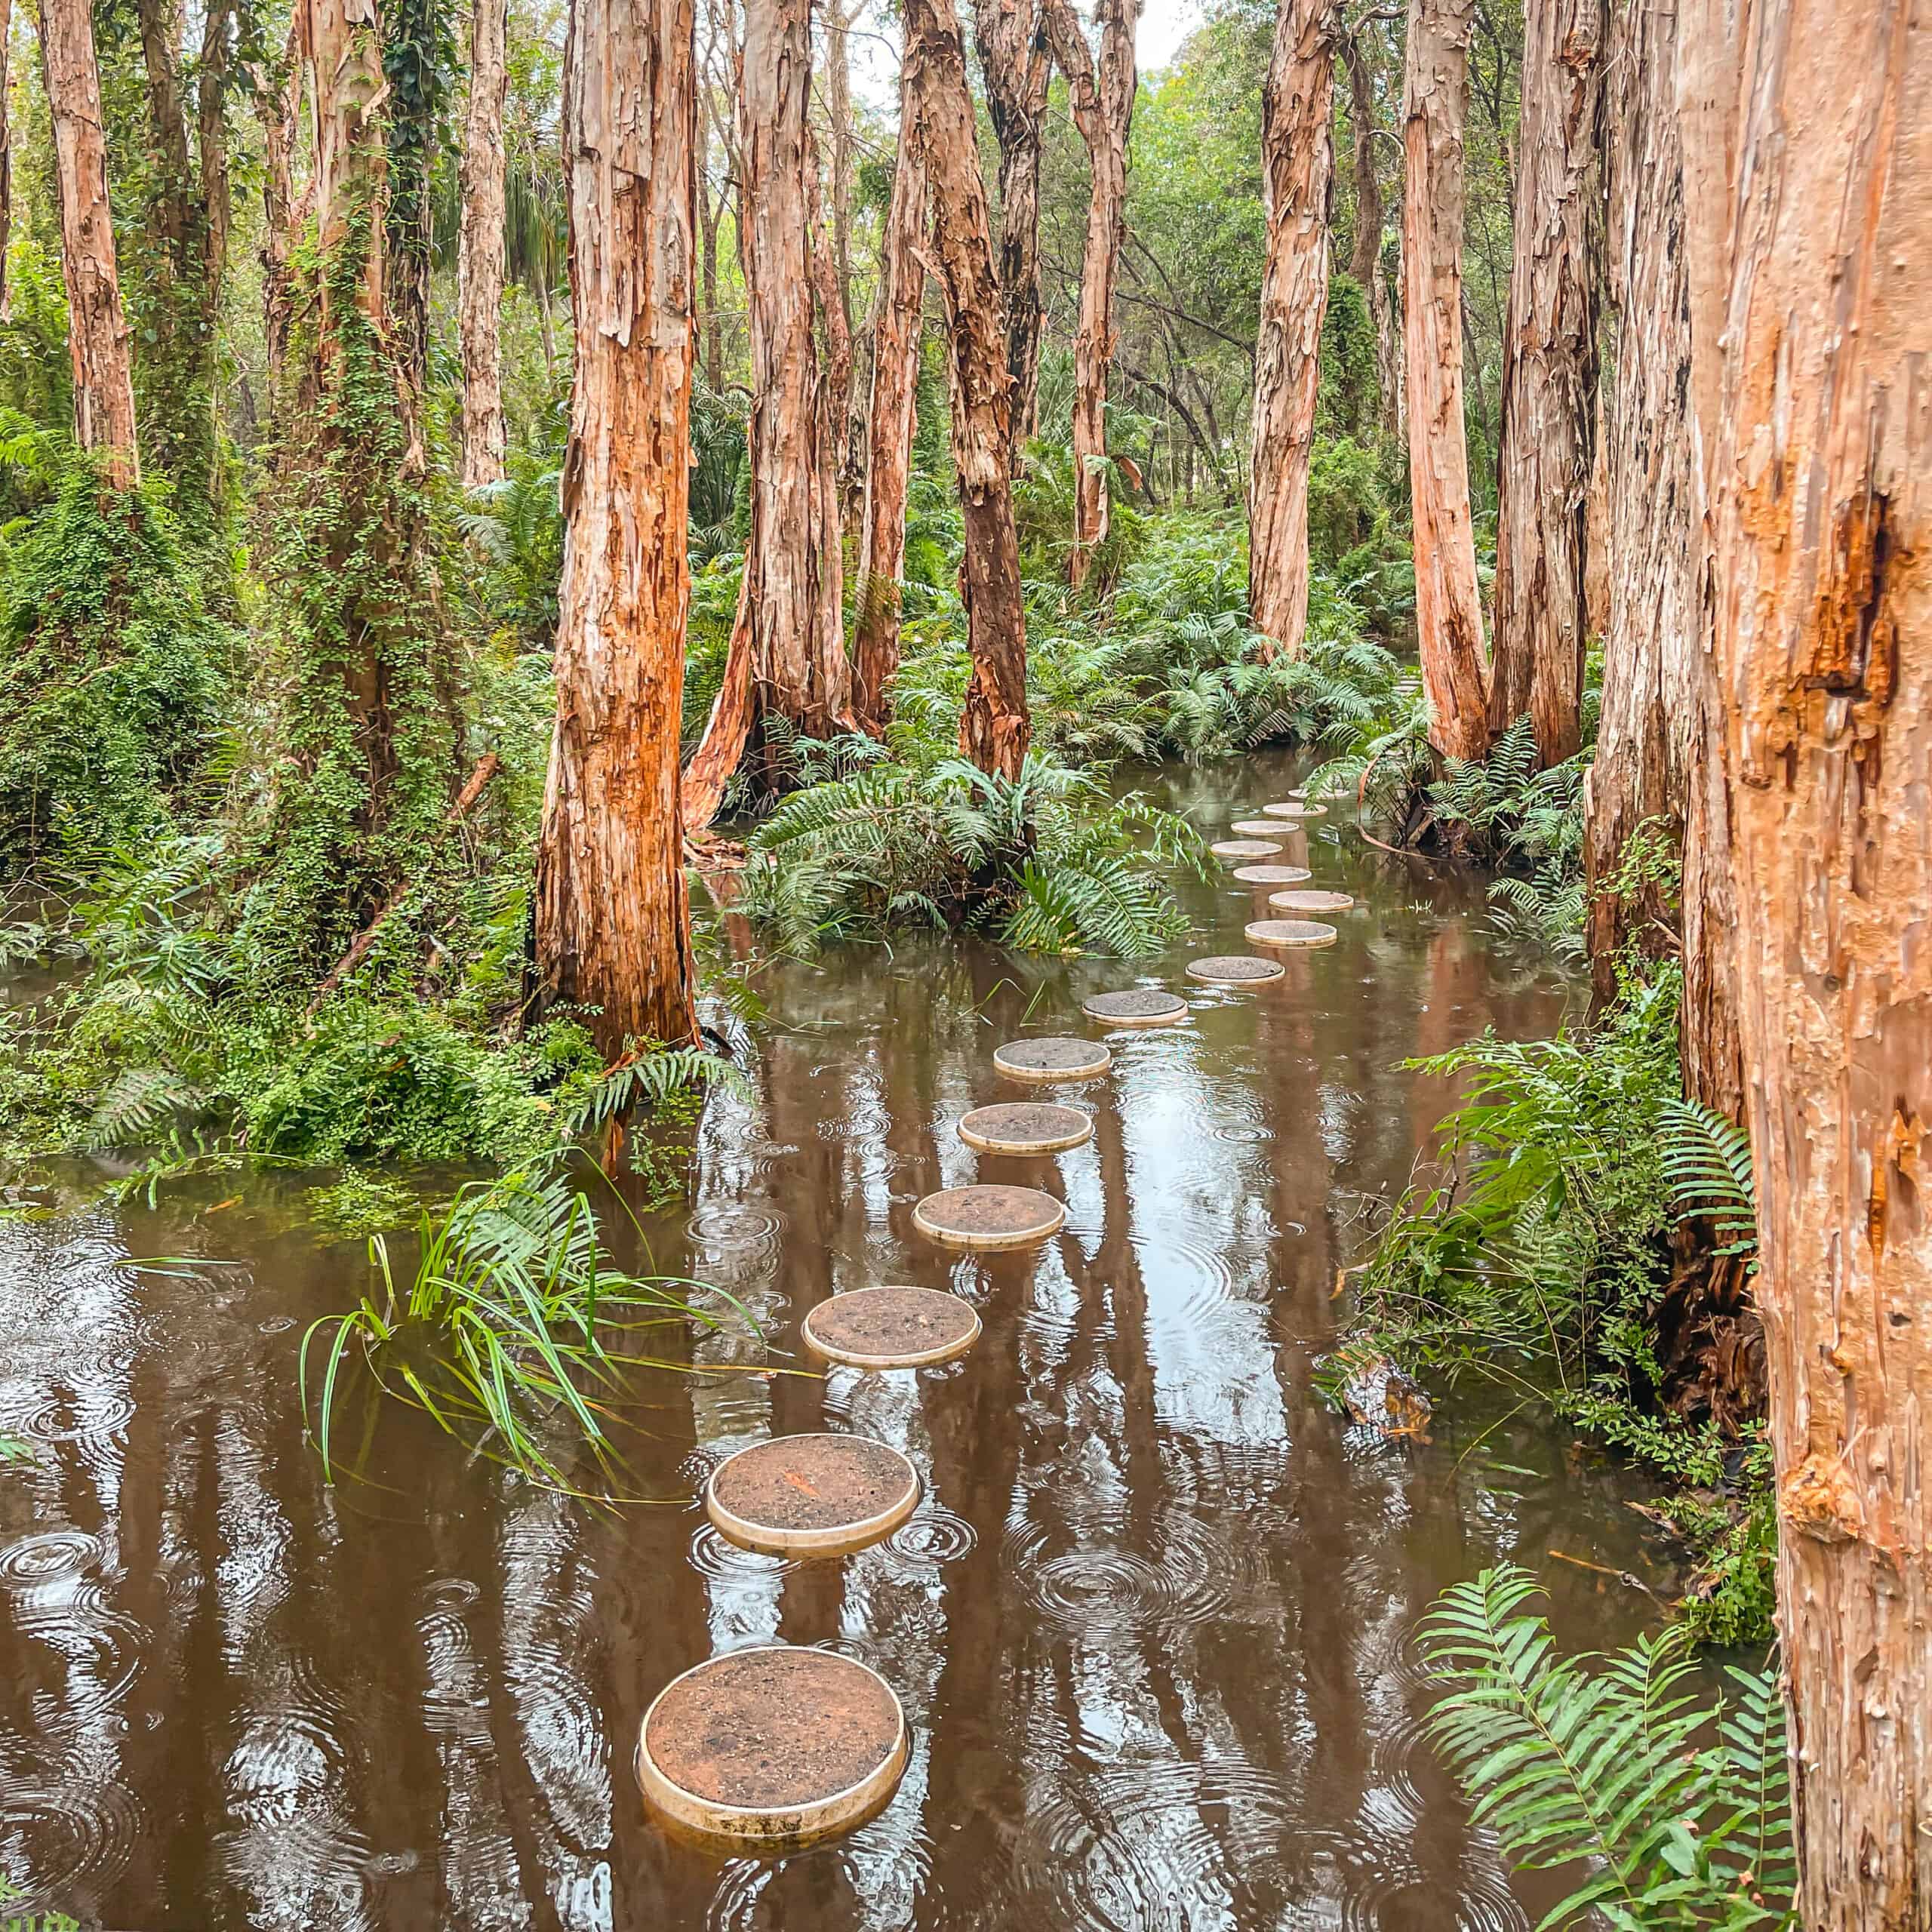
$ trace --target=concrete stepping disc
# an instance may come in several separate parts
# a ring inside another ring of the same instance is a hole
[[[915,1209],[914,1225],[925,1235],[945,1246],[971,1250],[1000,1250],[1035,1244],[1052,1236],[1064,1224],[1066,1213],[1061,1202],[1038,1190],[1021,1187],[981,1184],[942,1191],[924,1198]]]
[[[1327,809],[1324,805],[1309,802],[1303,799],[1291,799],[1264,805],[1262,811],[1272,819],[1287,820],[1299,820],[1327,816]]]
[[[1281,828],[1278,823],[1271,820],[1246,820],[1233,822],[1229,829],[1235,834],[1272,838],[1279,835]]]
[[[1014,1078],[1038,1082],[1069,1081],[1097,1077],[1107,1072],[1111,1065],[1111,1054],[1106,1047],[1082,1039],[1057,1038],[1025,1040],[1007,1044],[995,1051],[993,1063],[999,1072]]]
[[[1280,853],[1283,848],[1278,843],[1256,838],[1239,838],[1220,841],[1211,844],[1209,850],[1214,856],[1225,859],[1257,859],[1270,857]]]
[[[1311,949],[1334,944],[1337,937],[1335,928],[1309,921],[1286,919],[1260,921],[1250,923],[1244,929],[1244,937],[1252,943],[1281,949]]]
[[[1267,902],[1271,909],[1291,913],[1336,912],[1351,909],[1356,903],[1350,894],[1319,889],[1281,891],[1272,895]]]
[[[916,1287],[884,1286],[851,1291],[834,1296],[809,1310],[801,1325],[801,1337],[811,1351],[826,1360],[869,1371],[928,1366],[953,1360],[971,1348],[981,1334],[981,1320],[970,1303],[956,1294]]]
[[[1161,988],[1143,988],[1097,995],[1083,1001],[1083,1011],[1091,1017],[1121,1028],[1176,1024],[1188,1018],[1189,1009],[1183,998]]]
[[[1309,868],[1287,865],[1261,865],[1238,868],[1231,874],[1233,878],[1254,885],[1290,886],[1305,881],[1313,877]]]
[[[958,1130],[965,1143],[982,1152],[1008,1154],[1048,1154],[1082,1145],[1093,1137],[1091,1117],[1075,1109],[1044,1102],[1001,1103],[973,1109],[961,1118]]]
[[[921,1496],[918,1472],[899,1451],[866,1437],[828,1433],[790,1435],[755,1444],[728,1457],[714,1470],[704,1490],[706,1512],[721,1534],[740,1547],[773,1555],[841,1555],[881,1541],[914,1512]]]
[[[1234,986],[1255,985],[1281,977],[1285,971],[1278,962],[1247,955],[1211,956],[1191,961],[1186,969],[1189,977],[1207,983]]]
[[[651,1703],[641,1724],[635,1770],[648,1803],[682,1828],[759,1850],[795,1849],[876,1816],[897,1786],[908,1758],[907,1729],[897,1697],[878,1673],[849,1658],[819,1648],[773,1645],[727,1653],[674,1678]]]

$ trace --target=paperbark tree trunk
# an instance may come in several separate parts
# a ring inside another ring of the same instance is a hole
[[[1085,583],[1096,552],[1109,534],[1110,506],[1106,471],[1106,411],[1109,373],[1115,348],[1112,313],[1124,235],[1128,144],[1137,80],[1134,48],[1140,0],[1100,0],[1100,56],[1097,70],[1072,0],[1044,0],[1045,22],[1057,59],[1068,82],[1072,115],[1089,153],[1091,179],[1075,334],[1072,447],[1075,477],[1075,534],[1069,560],[1069,581],[1076,590]]]
[[[1466,116],[1468,51],[1474,0],[1410,0],[1404,104],[1405,174],[1403,242],[1403,301],[1418,645],[1424,685],[1433,713],[1430,741],[1443,755],[1466,761],[1484,756],[1489,743],[1480,596],[1475,563],[1463,410],[1461,260],[1464,222],[1463,132]]]
[[[42,0],[40,26],[46,87],[53,129],[62,233],[63,272],[69,312],[69,335],[76,444],[101,455],[115,487],[129,488],[140,480],[129,331],[122,306],[110,207],[100,82],[89,0]]]
[[[460,180],[461,209],[459,243],[459,310],[463,385],[461,481],[471,490],[496,483],[503,478],[506,437],[500,372],[500,321],[505,276],[505,152],[503,119],[506,88],[507,0],[475,0],[472,11],[469,91]]]
[[[1400,435],[1405,420],[1399,327],[1392,286],[1381,266],[1386,209],[1375,147],[1377,122],[1375,96],[1376,49],[1369,25],[1363,24],[1346,35],[1341,47],[1349,81],[1355,214],[1349,273],[1362,291],[1375,328],[1380,422],[1387,434]]]
[[[1308,487],[1331,252],[1327,210],[1331,174],[1333,72],[1340,25],[1338,0],[1281,0],[1263,106],[1262,150],[1267,247],[1261,296],[1251,435],[1249,598],[1253,626],[1268,641],[1266,654],[1300,655],[1304,645],[1309,593]]]
[[[1011,412],[1015,458],[1037,432],[1038,377],[1043,321],[1038,235],[1042,125],[1052,72],[1039,0],[974,0],[974,31],[989,112],[1000,152],[998,288],[1003,291],[1006,359],[1015,386]]]
[[[197,78],[197,156],[204,211],[204,316],[212,340],[218,328],[232,229],[232,198],[227,143],[226,115],[232,55],[231,35],[235,22],[232,0],[211,0],[204,17],[202,44]]]
[[[293,156],[303,85],[302,63],[297,43],[300,14],[292,23],[280,63],[272,70],[265,63],[254,69],[251,88],[263,140],[263,223],[260,252],[267,383],[272,416],[278,417],[292,316],[291,257],[294,237],[305,217],[310,194],[305,192],[299,207],[294,180]]]
[[[558,702],[537,866],[535,960],[545,998],[595,1010],[587,1020],[601,1049],[614,1060],[637,1041],[685,1044],[697,1036],[678,775],[679,729],[690,583],[687,552],[688,429],[695,348],[696,123],[693,0],[574,0],[563,86],[577,361],[564,489],[566,537],[556,654]]]
[[[1735,947],[1759,1210],[1758,1303],[1766,1331],[1779,1502],[1779,1618],[1790,1715],[1801,1918],[1810,1932],[1922,1932],[1932,1918],[1932,1226],[1924,1194],[1932,1081],[1932,983],[1924,951],[1932,869],[1924,808],[1932,780],[1932,440],[1924,399],[1932,329],[1924,270],[1932,254],[1932,23],[1903,4],[1845,8],[1828,0],[1700,0],[1681,14],[1687,200],[1724,233],[1710,254],[1692,248],[1694,383],[1712,549],[1715,661],[1726,708],[1726,769],[1739,900]]]
[[[891,718],[892,679],[897,669],[908,483],[915,417],[925,273],[921,257],[930,192],[909,82],[902,69],[900,130],[893,189],[881,238],[877,319],[874,332],[866,489],[859,554],[862,572],[854,660],[854,705],[863,728],[878,736]]]
[[[854,352],[852,334],[837,265],[838,238],[823,200],[823,186],[815,140],[808,139],[808,205],[813,218],[808,242],[808,263],[823,339],[826,409],[830,457],[829,474],[833,494],[833,513],[839,529],[844,530],[845,503],[856,498],[851,452],[851,398]]]
[[[1014,380],[1006,364],[990,229],[974,134],[975,118],[953,0],[906,0],[906,89],[915,105],[919,149],[931,184],[934,206],[934,266],[945,300],[952,374],[952,444],[965,531],[960,583],[973,666],[961,724],[960,749],[982,770],[1011,779],[1019,776],[1030,740],[1031,724],[1026,687],[1026,641],[1011,488]]]
[[[751,0],[746,9],[739,96],[740,243],[748,303],[752,400],[749,427],[752,525],[740,604],[720,692],[686,775],[686,820],[695,829],[709,825],[747,751],[754,757],[758,788],[767,794],[782,789],[791,775],[787,732],[824,739],[853,728],[850,672],[842,632],[842,555],[828,402],[814,330],[808,117],[811,53],[809,0]],[[768,716],[784,721],[778,737],[768,737],[762,726]]]
[[[1604,240],[1599,205],[1605,0],[1531,0],[1525,9],[1513,262],[1502,380],[1497,550],[1489,725],[1497,737],[1521,715],[1531,718],[1540,765],[1555,764],[1579,749],[1588,620],[1586,577],[1588,500],[1593,460]]]

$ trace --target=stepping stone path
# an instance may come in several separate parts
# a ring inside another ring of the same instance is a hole
[[[1351,909],[1356,903],[1349,894],[1326,890],[1286,891],[1272,895],[1268,902],[1270,909],[1294,913],[1336,912]]]
[[[1177,1023],[1188,1018],[1189,1010],[1184,999],[1162,989],[1147,988],[1093,995],[1083,1002],[1083,1011],[1091,1017],[1120,1027],[1153,1026]]]
[[[826,1433],[795,1435],[760,1442],[729,1457],[712,1473],[704,1491],[706,1512],[721,1534],[742,1548],[774,1555],[841,1555],[882,1540],[918,1506],[921,1487],[916,1469],[899,1451],[866,1437]]]
[[[995,1051],[994,1064],[998,1071],[1011,1078],[1037,1082],[1061,1082],[1096,1078],[1109,1072],[1112,1058],[1107,1048],[1081,1039],[1054,1037],[1009,1043]]]
[[[1334,943],[1337,936],[1334,927],[1303,920],[1264,920],[1248,924],[1244,934],[1251,943],[1279,949],[1313,949]]]
[[[769,1852],[795,1849],[874,1817],[893,1795],[909,1758],[907,1729],[898,1697],[877,1672],[835,1651],[774,1644],[725,1653],[671,1681],[648,1707],[640,1730],[635,1771],[648,1804],[672,1824],[721,1847]],[[918,1471],[900,1452],[863,1435],[808,1432],[755,1444],[721,1462],[704,1487],[706,1513],[728,1540],[749,1549],[789,1556],[844,1555],[881,1541],[914,1513],[923,1491]],[[869,1371],[930,1366],[963,1355],[981,1335],[979,1314],[960,1296],[913,1286],[880,1286],[834,1295],[810,1310],[800,1325],[802,1341],[821,1360]],[[1067,1219],[1063,1203],[1034,1189],[980,1183],[930,1194],[915,1208],[914,1226],[943,1247],[990,1251],[1037,1245],[1060,1230]],[[974,1108],[958,1122],[962,1140],[986,1152],[1044,1154],[1080,1145],[1093,1137],[1093,1119],[1072,1107],[1026,1100]],[[993,1054],[998,1071],[1013,1079],[1047,1083],[1094,1079],[1111,1069],[1108,1048],[1079,1038],[1055,1038],[1011,1041]],[[1082,1003],[1089,1019],[1121,1027],[1171,1025],[1189,1017],[1187,1001],[1164,988],[1142,987],[1095,995]],[[1223,987],[1254,988],[1284,977],[1276,959],[1226,954],[1192,961],[1189,977]],[[1257,921],[1244,928],[1249,942],[1277,949],[1328,946],[1337,937],[1334,927],[1291,918]],[[1263,806],[1267,819],[1234,821],[1237,834],[1268,834],[1326,813],[1298,787],[1289,800]],[[1275,892],[1269,906],[1282,912],[1344,911],[1355,903],[1347,894],[1312,890]],[[1260,863],[1235,870],[1235,878],[1255,886],[1300,886],[1312,875],[1304,867]],[[1283,848],[1269,838],[1244,836],[1216,842],[1210,851],[1226,860],[1272,860]]]
[[[914,1210],[914,1226],[930,1238],[945,1246],[975,1251],[996,1251],[1035,1244],[1051,1237],[1064,1225],[1066,1211],[1060,1201],[1038,1190],[1021,1187],[981,1184],[945,1190],[924,1198]]]
[[[1257,835],[1266,838],[1274,838],[1280,834],[1282,827],[1272,820],[1247,820],[1234,822],[1229,829],[1235,833],[1246,835]]]
[[[908,1758],[908,1739],[903,1710],[890,1685],[867,1666],[829,1651],[776,1644],[728,1652],[675,1678],[654,1700],[643,1721],[635,1768],[647,1801],[685,1829],[764,1851],[795,1848],[875,1816],[897,1787]]]
[[[820,1303],[807,1314],[801,1325],[801,1337],[811,1351],[827,1361],[867,1371],[924,1367],[949,1361],[966,1352],[980,1337],[983,1324],[972,1306],[957,1294],[916,1287],[882,1286],[847,1291]]]
[[[1077,1109],[1038,1102],[1012,1102],[981,1107],[969,1112],[958,1123],[959,1136],[969,1146],[985,1152],[1020,1155],[1051,1153],[1082,1145],[1093,1137],[1092,1118]]]
[[[1205,983],[1238,986],[1257,985],[1283,977],[1284,970],[1278,962],[1247,955],[1210,956],[1190,962],[1186,970],[1190,977]]]

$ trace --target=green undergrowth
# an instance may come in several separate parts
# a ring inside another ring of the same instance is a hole
[[[1735,1252],[1749,1215],[1748,1154],[1740,1178],[1735,1131],[1684,1101],[1678,1066],[1678,972],[1671,968],[1626,977],[1620,998],[1595,1023],[1542,1040],[1507,1042],[1493,1032],[1410,1068],[1459,1083],[1463,1098],[1439,1126],[1437,1143],[1389,1214],[1356,1283],[1355,1312],[1366,1335],[1414,1375],[1441,1386],[1473,1376],[1497,1381],[1646,1468],[1669,1487],[1654,1511],[1689,1546],[1694,1576],[1681,1614],[1697,1637],[1730,1645],[1767,1636],[1775,1550],[1768,1449],[1756,1432],[1727,1436],[1693,1387],[1673,1386],[1659,1360],[1660,1320],[1673,1278],[1673,1240],[1681,1228],[1714,1226],[1718,1251]]]

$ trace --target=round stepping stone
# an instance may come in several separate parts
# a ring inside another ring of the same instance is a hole
[[[1008,1154],[1047,1154],[1080,1146],[1092,1137],[1091,1118],[1075,1109],[1046,1103],[1013,1101],[972,1109],[959,1121],[958,1132],[967,1144],[982,1152]]]
[[[1293,885],[1310,879],[1313,875],[1309,868],[1291,866],[1264,864],[1236,869],[1231,875],[1235,879],[1255,885]]]
[[[1157,1026],[1177,1023],[1186,1019],[1189,1011],[1184,999],[1161,988],[1143,988],[1094,995],[1083,1002],[1083,1011],[1092,1018],[1121,1027]]]
[[[968,1350],[981,1334],[981,1321],[971,1304],[953,1294],[915,1287],[885,1286],[851,1291],[833,1297],[810,1309],[801,1325],[802,1338],[814,1352],[829,1361],[868,1371],[922,1367],[951,1361]]]
[[[1279,854],[1283,849],[1280,844],[1259,839],[1243,838],[1219,841],[1210,845],[1209,850],[1214,856],[1225,859],[1256,859],[1269,857]]]
[[[916,1509],[921,1491],[917,1471],[900,1452],[866,1437],[817,1433],[787,1436],[755,1444],[725,1459],[713,1472],[705,1488],[705,1508],[713,1524],[729,1540],[745,1549],[773,1555],[839,1555],[866,1547],[888,1535]]]
[[[1269,908],[1291,913],[1338,912],[1352,909],[1355,903],[1349,894],[1326,890],[1284,891],[1272,895],[1268,902]]]
[[[1327,808],[1322,804],[1310,803],[1303,799],[1292,799],[1264,805],[1263,811],[1273,820],[1299,820],[1326,816]]]
[[[908,1757],[904,1715],[891,1686],[867,1666],[830,1651],[774,1644],[727,1653],[675,1678],[651,1703],[641,1724],[635,1770],[648,1803],[675,1823],[712,1838],[724,1838],[761,1849],[791,1848],[822,1838],[875,1816],[897,1787]]]
[[[1211,956],[1191,961],[1186,969],[1189,977],[1210,983],[1235,986],[1252,986],[1281,977],[1285,971],[1278,962],[1247,955]]]
[[[973,1250],[1001,1250],[1035,1244],[1051,1237],[1065,1223],[1066,1211],[1061,1202],[1038,1190],[1020,1187],[982,1184],[942,1191],[923,1198],[914,1211],[914,1224],[924,1235],[945,1246]]]
[[[998,1070],[1013,1078],[1051,1083],[1084,1079],[1106,1074],[1111,1065],[1111,1054],[1106,1048],[1082,1039],[1058,1038],[1021,1041],[1005,1044],[995,1051],[994,1063]]]
[[[1244,937],[1252,943],[1281,949],[1311,949],[1334,944],[1337,936],[1335,928],[1312,921],[1288,919],[1260,921],[1250,923],[1244,929]]]
[[[1272,820],[1247,820],[1234,822],[1229,829],[1236,834],[1272,838],[1280,834],[1281,826]]]

